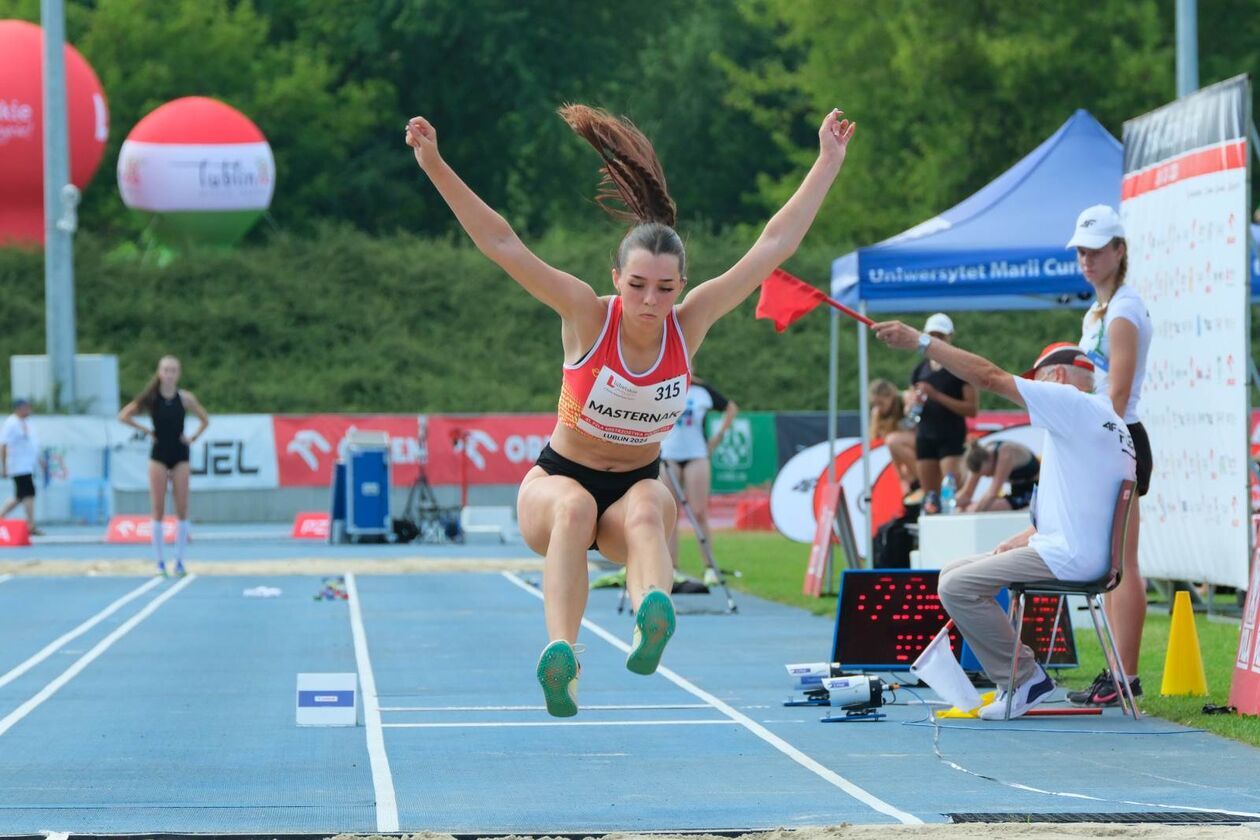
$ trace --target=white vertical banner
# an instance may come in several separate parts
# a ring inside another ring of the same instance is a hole
[[[190,446],[190,487],[194,490],[271,489],[280,486],[271,415],[212,415],[205,435]],[[117,421],[109,421],[112,485],[116,490],[148,490],[148,465],[152,439]],[[200,423],[190,414],[186,419],[185,435],[192,436]],[[141,417],[138,421],[147,425],[147,417]]]
[[[1154,465],[1151,489],[1141,504],[1140,566],[1145,575],[1246,588],[1248,581],[1248,422],[1250,233],[1248,127],[1251,121],[1249,80],[1242,76],[1216,84],[1125,123],[1122,213],[1129,250],[1129,281],[1146,302],[1154,326],[1140,413],[1152,443]]]

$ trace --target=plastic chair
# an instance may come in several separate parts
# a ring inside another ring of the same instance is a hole
[[[1124,711],[1137,720],[1140,716],[1127,676],[1124,671],[1111,627],[1103,608],[1103,595],[1118,587],[1122,578],[1125,552],[1127,546],[1129,516],[1136,499],[1136,481],[1124,480],[1121,484],[1114,509],[1110,545],[1110,565],[1104,575],[1097,580],[1081,582],[1057,580],[1014,582],[1008,585],[1011,597],[1010,610],[1015,638],[1011,660],[1011,682],[1007,691],[1005,719],[1010,719],[1015,691],[1015,679],[1022,642],[1019,630],[1023,624],[1025,595],[1059,595],[1061,607],[1068,594],[1085,596],[1096,633]]]

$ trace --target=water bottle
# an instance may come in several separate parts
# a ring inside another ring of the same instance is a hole
[[[946,475],[943,481],[940,495],[941,505],[941,512],[944,514],[951,514],[955,513],[956,505],[956,486],[954,477],[951,473]]]

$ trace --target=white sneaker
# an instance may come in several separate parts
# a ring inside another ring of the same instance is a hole
[[[1011,710],[1011,719],[1021,716],[1049,698],[1055,687],[1055,683],[1039,665],[1035,674],[1017,687]],[[1003,690],[998,692],[993,702],[981,708],[978,714],[979,718],[985,720],[1005,720],[1007,697],[1007,691]]]
[[[703,577],[703,581],[706,586],[711,588],[719,585],[719,579],[715,570],[711,568],[707,568],[704,573]]]

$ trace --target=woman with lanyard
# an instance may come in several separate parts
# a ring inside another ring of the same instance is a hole
[[[1149,438],[1139,419],[1138,408],[1153,328],[1146,306],[1136,291],[1124,283],[1128,264],[1127,245],[1119,215],[1108,205],[1095,205],[1080,213],[1074,235],[1066,247],[1076,248],[1081,271],[1094,290],[1097,299],[1084,316],[1081,345],[1095,365],[1095,393],[1108,395],[1115,410],[1124,420],[1133,439],[1137,463],[1137,489],[1140,497],[1148,493],[1153,461]],[[1121,585],[1106,596],[1106,613],[1115,633],[1122,665],[1131,682],[1134,697],[1142,694],[1138,673],[1141,642],[1147,605],[1145,584],[1138,566],[1139,505],[1133,505]],[[1087,690],[1068,693],[1068,700],[1079,705],[1115,705],[1119,700],[1110,676],[1104,670]]]
[[[184,556],[189,534],[188,507],[190,471],[190,445],[204,433],[209,423],[208,414],[192,393],[178,388],[181,369],[179,359],[168,355],[159,360],[158,370],[138,396],[122,409],[118,417],[119,421],[153,438],[149,463],[149,480],[152,516],[152,539],[158,574],[167,575],[163,551],[165,535],[163,525],[167,487],[171,487],[177,519],[174,574],[185,575]],[[190,439],[184,432],[186,412],[192,412],[201,423]],[[133,418],[142,412],[151,418],[151,428],[136,422]]]
[[[842,165],[855,126],[834,110],[821,122],[818,157],[798,189],[769,222],[752,248],[728,271],[696,287],[682,304],[674,305],[688,280],[683,242],[674,229],[676,209],[651,142],[627,120],[587,106],[569,105],[559,111],[570,127],[596,149],[604,163],[597,201],[613,216],[633,224],[614,253],[611,277],[615,294],[600,296],[591,285],[544,262],[525,246],[506,220],[479,198],[440,156],[435,127],[421,116],[408,121],[405,137],[418,163],[477,247],[525,290],[560,315],[564,361],[557,423],[548,445],[522,482],[518,497],[518,522],[526,544],[544,557],[543,596],[548,643],[535,669],[550,715],[567,717],[577,713],[578,652],[574,647],[589,595],[586,550],[596,544],[605,556],[627,567],[627,590],[637,614],[627,669],[638,674],[653,674],[676,624],[669,594],[673,576],[667,540],[678,516],[671,494],[659,479],[659,446],[684,409],[692,359],[713,324],[752,294],[772,271],[796,251]]]
[[[711,488],[711,455],[721,441],[738,411],[738,406],[723,395],[709,383],[693,379],[687,393],[686,406],[674,427],[661,445],[661,458],[674,479],[669,488],[680,487],[695,520],[692,524],[706,539],[709,535],[707,512]],[[675,585],[681,584],[677,576],[679,543],[677,527],[671,531],[669,547],[675,574]],[[706,438],[704,428],[706,415],[711,411],[722,412],[720,424],[711,437]],[[704,586],[715,586],[718,582],[716,571],[706,567],[704,574]]]

